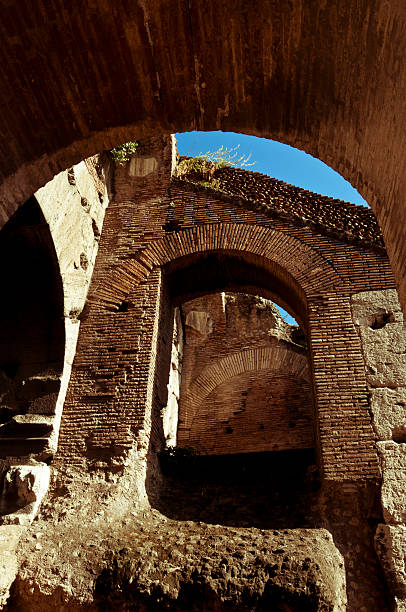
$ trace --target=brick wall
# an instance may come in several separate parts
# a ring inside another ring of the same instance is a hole
[[[187,302],[181,306],[185,328],[185,338],[179,411],[178,445],[193,447],[206,454],[221,454],[309,448],[313,447],[313,410],[307,350],[291,340],[292,328],[286,324],[272,302],[252,295],[217,293]]]
[[[174,303],[215,289],[247,291],[269,297],[277,295],[280,303],[296,315],[306,332],[311,351],[315,404],[315,416],[320,464],[327,479],[360,479],[378,476],[378,465],[368,406],[368,394],[358,338],[351,317],[349,302],[351,294],[366,289],[392,288],[394,284],[387,258],[382,250],[366,243],[361,246],[323,232],[322,219],[317,219],[317,230],[310,224],[299,224],[287,215],[279,217],[244,200],[170,178],[171,144],[158,139],[144,144],[139,154],[142,159],[155,158],[157,163],[149,175],[138,176],[132,165],[117,168],[114,181],[115,195],[107,214],[72,381],[64,416],[65,433],[62,437],[61,456],[68,462],[83,461],[87,438],[98,437],[97,448],[123,447],[136,439],[136,433],[145,419],[141,398],[146,397],[147,373],[155,357],[140,351],[140,344],[154,322],[159,321],[158,342],[170,332],[162,333],[162,317],[156,301],[158,288],[151,270],[160,268],[168,282],[168,291]],[[96,400],[94,389],[102,380],[106,395]]]
[[[310,354],[310,373],[314,402],[315,443],[322,483],[318,507],[314,509],[322,524],[330,529],[345,559],[351,609],[383,609],[384,588],[372,542],[376,522],[381,521],[375,502],[380,471],[371,420],[368,388],[360,338],[351,315],[351,296],[363,291],[395,288],[387,257],[381,246],[367,240],[355,241],[332,231],[333,212],[325,232],[322,219],[317,215],[314,223],[301,223],[287,211],[283,216],[253,202],[170,177],[172,150],[170,139],[161,138],[144,142],[139,152],[141,161],[115,169],[113,199],[107,211],[88,300],[82,318],[79,341],[61,427],[60,444],[55,464],[61,471],[78,469],[78,481],[90,470],[93,482],[116,481],[135,506],[148,501],[155,507],[165,488],[156,453],[165,445],[162,412],[167,404],[175,306],[216,291],[242,292],[276,300],[297,318],[304,331]],[[267,347],[261,358],[268,359],[274,347]],[[207,403],[211,390],[201,400]],[[245,363],[237,375],[247,370]]]

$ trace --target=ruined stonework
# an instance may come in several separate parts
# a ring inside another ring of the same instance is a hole
[[[49,461],[57,449],[60,422],[80,325],[79,319],[85,302],[95,262],[105,212],[109,197],[105,160],[102,156],[95,156],[58,175],[27,202],[0,232],[0,248],[9,250],[10,262],[10,276],[3,275],[3,284],[12,295],[17,296],[9,309],[0,344],[1,403],[0,408],[0,466],[1,480],[0,503],[0,537],[10,544],[5,553],[6,565],[3,569],[4,583],[0,583],[0,602],[6,592],[17,565],[13,555],[21,529],[17,525],[30,525],[49,486],[50,476]],[[10,245],[17,245],[14,257],[10,251]],[[18,281],[23,288],[13,285]]]
[[[307,349],[301,345],[305,340],[299,329],[286,324],[272,302],[256,296],[240,294],[219,293],[187,302],[181,307],[185,329],[185,343],[183,354],[178,434],[178,445],[193,447],[205,454],[223,454],[314,448],[313,407]]]
[[[375,539],[376,548],[388,580],[396,597],[398,611],[406,608],[406,569],[405,565],[406,543],[406,507],[405,503],[406,481],[406,386],[405,382],[406,368],[406,339],[403,316],[395,290],[363,292],[352,296],[352,308],[354,320],[360,335],[371,400],[372,421],[376,435],[382,475],[381,500],[384,523],[378,526]]]
[[[403,427],[401,413],[402,336],[393,302],[394,282],[385,250],[371,212],[329,199],[324,210],[322,197],[252,174],[235,171],[236,193],[232,193],[232,170],[227,170],[223,188],[204,185],[205,177],[173,176],[176,154],[172,138],[163,136],[142,141],[128,164],[108,167],[104,176],[111,176],[110,195],[87,301],[80,315],[79,337],[61,420],[58,449],[48,463],[50,486],[33,523],[23,532],[7,531],[11,549],[21,537],[16,556],[9,558],[3,595],[15,575],[8,601],[9,610],[236,610],[315,610],[377,612],[403,606],[402,557],[403,512],[397,466],[401,464]],[[2,481],[30,505],[36,488],[24,470],[12,470]],[[389,354],[381,365],[368,343],[372,338],[380,352],[386,341],[383,330],[393,325],[399,356]],[[265,300],[275,301],[294,315],[303,334],[288,331]],[[362,301],[363,294],[383,296],[378,308]],[[200,455],[184,451],[190,440],[202,449]],[[226,398],[229,393],[239,408],[230,416]],[[245,396],[248,418],[244,423],[241,408]],[[265,405],[278,425],[275,433]],[[166,448],[177,437],[176,450]],[[246,198],[241,188],[243,177],[247,187]],[[79,266],[85,264],[80,245]]]
[[[136,4],[121,0],[102,0],[80,3],[80,10],[73,10],[71,1],[61,0],[57,7],[43,0],[6,0],[0,22],[3,57],[0,93],[2,146],[0,150],[0,222],[4,223],[22,202],[57,173],[94,154],[124,142],[176,131],[205,130],[225,130],[275,139],[301,149],[327,163],[352,183],[372,206],[378,218],[400,292],[401,302],[406,307],[406,208],[404,200],[406,181],[404,142],[406,83],[406,49],[404,0],[326,0],[285,2],[218,0],[193,1],[144,0]]]

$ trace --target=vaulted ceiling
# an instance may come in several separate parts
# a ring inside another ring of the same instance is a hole
[[[319,0],[314,2],[283,0],[143,0],[3,0],[0,18],[0,176],[1,222],[5,222],[15,209],[55,174],[83,158],[121,142],[164,132],[222,129],[273,138],[306,150],[342,173],[372,205],[381,226],[404,306],[406,302],[406,169],[405,165],[406,83],[406,8],[403,0]]]

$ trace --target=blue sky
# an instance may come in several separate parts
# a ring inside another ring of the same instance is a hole
[[[176,135],[179,154],[189,156],[197,156],[208,151],[215,151],[221,146],[228,149],[232,149],[238,145],[238,156],[251,156],[250,162],[256,163],[246,169],[265,174],[286,182],[321,194],[357,204],[367,206],[366,202],[360,195],[343,177],[319,160],[299,150],[272,140],[241,134],[216,131],[218,132],[191,132]],[[292,325],[296,321],[285,311],[278,306],[283,318]]]
[[[238,155],[251,155],[251,160],[256,164],[246,169],[266,174],[289,183],[318,193],[350,202],[367,206],[366,202],[360,195],[343,177],[321,161],[299,150],[272,140],[241,134],[222,132],[193,132],[177,134],[178,148],[180,155],[196,156],[202,153],[215,150],[222,146],[226,148],[232,148],[239,145]]]

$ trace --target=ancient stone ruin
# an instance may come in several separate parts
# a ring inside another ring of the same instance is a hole
[[[163,136],[142,140],[127,164],[116,164],[106,151],[59,174],[18,209],[0,232],[0,248],[8,264],[2,274],[9,299],[1,303],[3,319],[0,347],[0,551],[0,598],[2,609],[13,611],[140,610],[217,611],[278,610],[385,611],[406,609],[405,554],[406,337],[394,280],[377,221],[370,210],[314,194],[259,174],[230,168],[179,170],[174,138]],[[291,313],[298,325],[286,324],[275,304]]]

